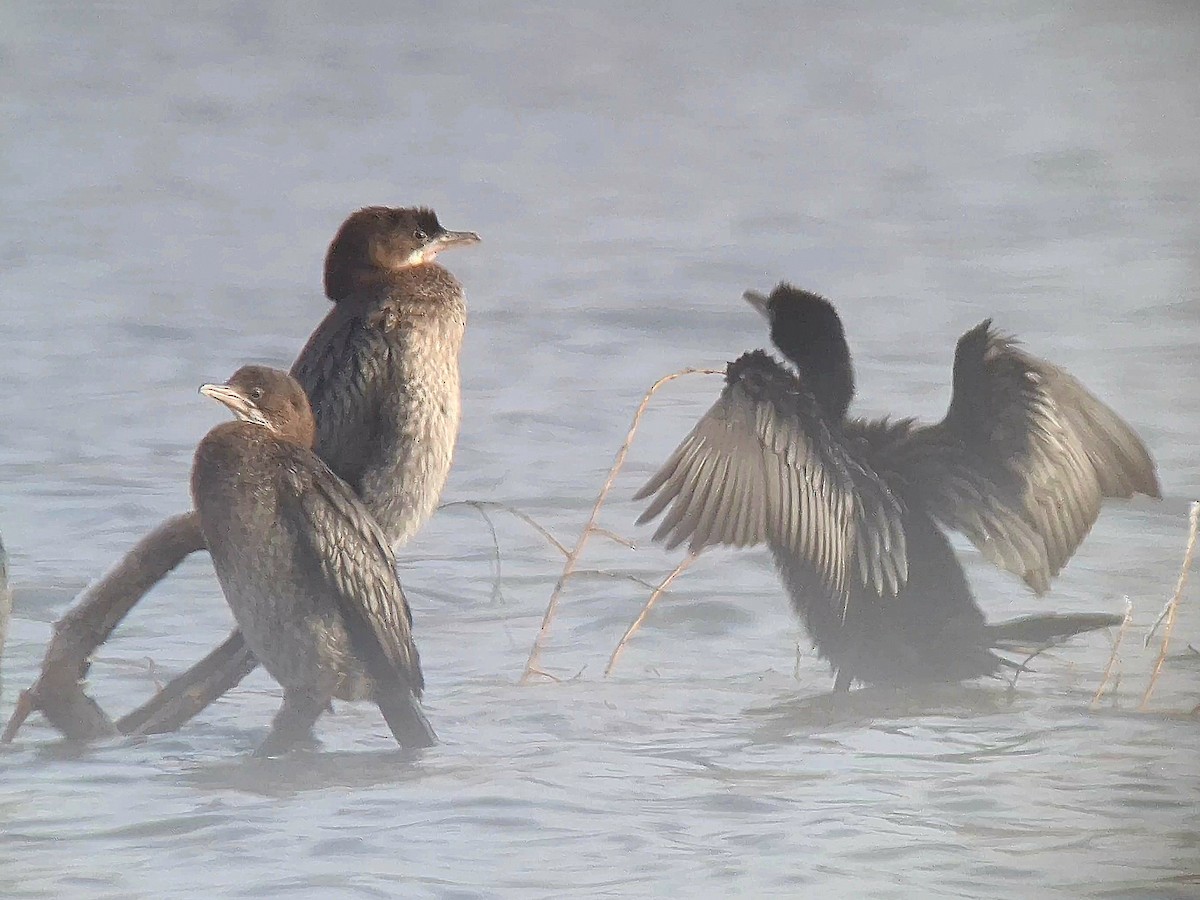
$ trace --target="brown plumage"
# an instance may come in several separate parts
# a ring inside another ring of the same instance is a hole
[[[284,702],[260,754],[279,753],[310,734],[312,725],[346,681],[365,685],[401,746],[430,746],[435,738],[417,702],[424,685],[414,640],[410,612],[395,572],[395,561],[388,540],[357,495],[311,451],[316,426],[303,388],[286,373],[257,365],[240,368],[226,385],[204,385],[200,391],[226,405],[238,420],[215,427],[197,447],[192,476],[192,495],[220,583],[249,648],[285,690]]]
[[[393,544],[403,543],[416,533],[435,509],[450,468],[460,420],[459,356],[467,312],[462,288],[453,275],[434,260],[442,250],[479,241],[475,233],[444,230],[431,209],[368,207],[349,216],[333,240],[326,255],[325,289],[334,306],[301,351],[290,371],[308,393],[317,424],[315,452],[359,494]]]

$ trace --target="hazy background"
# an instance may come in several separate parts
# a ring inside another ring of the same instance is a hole
[[[326,751],[270,763],[248,760],[279,700],[261,674],[175,735],[72,752],[38,721],[0,759],[0,892],[10,897],[743,895],[1195,897],[1200,857],[1196,719],[1133,713],[1153,660],[1140,638],[1174,585],[1186,531],[1186,499],[1200,494],[1200,152],[1200,8],[1189,2],[1058,4],[667,4],[433,3],[81,4],[14,2],[0,7],[0,266],[0,520],[15,593],[0,714],[35,676],[50,628],[78,591],[164,516],[184,510],[191,451],[222,411],[195,391],[249,361],[287,366],[327,307],[319,286],[324,248],[345,215],[362,204],[432,204],[447,227],[478,230],[485,243],[443,259],[466,285],[471,312],[463,363],[465,420],[447,498],[511,503],[572,542],[645,388],[658,376],[686,365],[718,366],[766,339],[740,292],[787,278],[838,301],[858,363],[861,414],[941,415],[956,336],[986,316],[1073,372],[1135,424],[1159,461],[1167,503],[1111,507],[1045,601],[968,555],[981,603],[993,619],[1039,610],[1135,610],[1115,706],[1088,713],[1110,646],[1096,634],[1040,660],[1010,698],[996,682],[904,700],[866,695],[836,714],[811,701],[832,684],[796,627],[763,553],[714,553],[678,583],[608,681],[601,668],[647,591],[623,579],[580,580],[568,593],[543,662],[564,684],[515,686],[562,559],[520,521],[496,516],[503,565],[497,594],[489,527],[469,509],[446,509],[402,555],[441,745],[414,762],[395,754],[372,707],[343,705],[320,725]],[[206,557],[188,562],[138,609],[93,666],[92,689],[111,712],[127,710],[221,639],[231,622]],[[672,385],[655,404],[602,521],[639,542],[636,552],[596,541],[585,565],[656,581],[673,563],[633,527],[632,491],[713,399],[720,382],[697,378]],[[1155,707],[1187,711],[1200,700],[1199,595],[1188,595]]]

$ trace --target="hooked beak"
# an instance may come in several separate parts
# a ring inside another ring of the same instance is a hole
[[[752,290],[748,290],[743,293],[743,299],[747,302],[765,318],[770,321],[769,299],[767,296]]]
[[[479,243],[481,239],[477,233],[468,231],[443,231],[434,237],[429,246],[436,247],[438,252],[449,247]]]
[[[256,405],[235,388],[225,384],[213,384],[207,383],[200,386],[199,392],[217,401],[229,409],[237,419],[270,428],[270,424]]]
[[[458,246],[464,246],[479,243],[481,239],[476,233],[467,231],[441,231],[412,256],[409,261],[409,265],[417,265],[432,262],[440,251]]]

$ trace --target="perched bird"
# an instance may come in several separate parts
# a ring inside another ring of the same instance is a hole
[[[467,313],[462,287],[453,275],[435,261],[440,251],[480,241],[474,232],[446,231],[430,209],[369,207],[349,215],[332,241],[325,259],[324,287],[334,306],[301,351],[290,371],[308,394],[317,423],[315,452],[358,493],[393,545],[404,543],[416,533],[435,509],[450,469],[460,421],[459,357]]]
[[[1036,593],[1043,593],[1092,527],[1104,497],[1161,496],[1153,461],[1134,431],[1067,372],[1026,352],[985,321],[962,336],[957,345],[950,408],[941,423],[923,426],[911,419],[866,421],[846,416],[855,389],[851,358],[839,316],[827,299],[782,283],[768,297],[748,291],[745,298],[769,319],[771,340],[794,366],[794,372],[761,350],[747,353],[727,366],[725,388],[717,401],[635,498],[654,498],[638,522],[666,513],[654,537],[672,548],[686,541],[693,554],[713,545],[768,545],[793,605],[821,655],[836,673],[835,690],[847,690],[852,682],[895,684],[963,680],[1017,665],[992,651],[1045,646],[1076,633],[1121,623],[1121,616],[1098,615],[1035,616],[987,626],[943,528],[963,532],[994,563],[1020,576]]]
[[[411,614],[395,572],[395,559],[388,540],[362,501],[312,450],[315,425],[308,399],[300,385],[284,372],[260,366],[244,366],[225,384],[204,384],[199,391],[228,407],[238,420],[217,426],[199,443],[192,468],[191,491],[201,528],[223,590],[246,642],[262,665],[284,687],[284,701],[259,755],[279,753],[309,736],[313,725],[346,680],[365,681],[396,740],[404,747],[431,746],[435,737],[417,702],[424,688],[419,656],[412,638]]]
[[[442,250],[479,242],[476,233],[444,230],[430,208],[365,207],[348,216],[333,239],[325,256],[324,288],[334,307],[313,332],[290,370],[308,396],[316,424],[314,451],[356,493],[394,549],[416,534],[436,509],[451,466],[461,417],[459,356],[467,319],[462,285],[435,260]],[[366,698],[367,684],[361,679],[345,678],[337,695],[346,701]],[[186,690],[209,664],[208,657],[168,685],[169,694]],[[238,642],[236,633],[213,653],[228,653]]]
[[[462,287],[453,275],[435,261],[440,251],[480,241],[474,232],[446,231],[431,209],[368,207],[349,215],[333,239],[325,257],[324,288],[334,307],[311,335],[290,370],[308,396],[316,424],[314,451],[358,496],[394,549],[409,540],[434,513],[450,469],[460,422],[461,398],[459,358],[467,313]],[[365,699],[366,683],[346,678],[338,690],[342,700]],[[168,686],[176,691],[190,682],[205,660]],[[228,640],[218,651],[228,651]]]
[[[396,547],[413,537],[436,508],[450,468],[460,421],[459,355],[467,316],[462,287],[436,260],[442,250],[479,242],[476,233],[446,231],[430,209],[369,207],[349,215],[335,236],[325,257],[324,289],[334,306],[310,337],[291,369],[309,396],[317,422],[316,451],[354,490],[380,524],[389,543]],[[60,698],[46,682],[62,649],[53,643],[33,696],[54,725],[73,737],[95,737],[117,730],[125,733],[171,731],[240,681],[256,665],[237,630],[225,642],[138,709],[112,724],[79,689]],[[188,554],[204,547],[194,514],[169,519],[83,594],[55,641],[96,647],[149,589]],[[80,633],[74,622],[85,614],[106,622],[108,631],[98,636]],[[85,656],[76,662],[80,681],[87,672]]]

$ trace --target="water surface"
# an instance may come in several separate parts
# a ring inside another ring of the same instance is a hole
[[[472,314],[464,360],[465,422],[446,500],[483,499],[515,505],[569,543],[579,531],[640,395],[657,376],[686,365],[717,366],[764,341],[763,325],[738,298],[786,277],[838,300],[858,363],[862,414],[941,415],[955,337],[987,316],[1071,370],[1131,420],[1158,458],[1168,503],[1112,506],[1044,601],[963,549],[987,614],[1135,609],[1114,703],[1088,711],[1110,644],[1095,634],[1041,659],[1011,694],[998,682],[905,696],[867,690],[836,710],[820,699],[832,681],[800,636],[762,553],[712,553],[679,582],[607,681],[600,676],[609,652],[647,593],[631,581],[596,575],[569,590],[542,662],[561,683],[515,685],[562,559],[522,522],[498,514],[499,591],[488,525],[471,509],[446,509],[402,555],[440,746],[414,760],[392,750],[373,708],[345,705],[321,724],[324,751],[270,762],[249,759],[279,700],[261,674],[175,735],[80,749],[60,746],[42,723],[29,725],[0,768],[0,893],[11,897],[536,896],[1185,897],[1200,891],[1197,721],[1173,714],[1200,701],[1200,596],[1188,593],[1153,715],[1134,713],[1154,657],[1139,641],[1173,586],[1185,535],[1186,498],[1200,494],[1200,249],[1199,11],[1167,0],[1053,12],[1034,2],[897,11],[891,4],[600,5],[375,3],[351,11],[311,4],[10,4],[0,15],[5,213],[1,220],[0,517],[15,595],[0,714],[35,674],[50,628],[78,592],[160,519],[184,509],[191,451],[222,413],[194,391],[250,360],[286,366],[325,311],[319,272],[326,243],[346,213],[365,203],[430,203],[449,227],[479,230],[486,242],[445,260],[466,285]],[[90,686],[108,710],[125,711],[216,643],[231,624],[206,558],[189,561],[145,601],[98,658]],[[601,522],[639,541],[636,551],[596,539],[585,566],[655,581],[675,563],[633,528],[632,491],[711,401],[719,382],[695,377],[672,384],[654,405]]]

